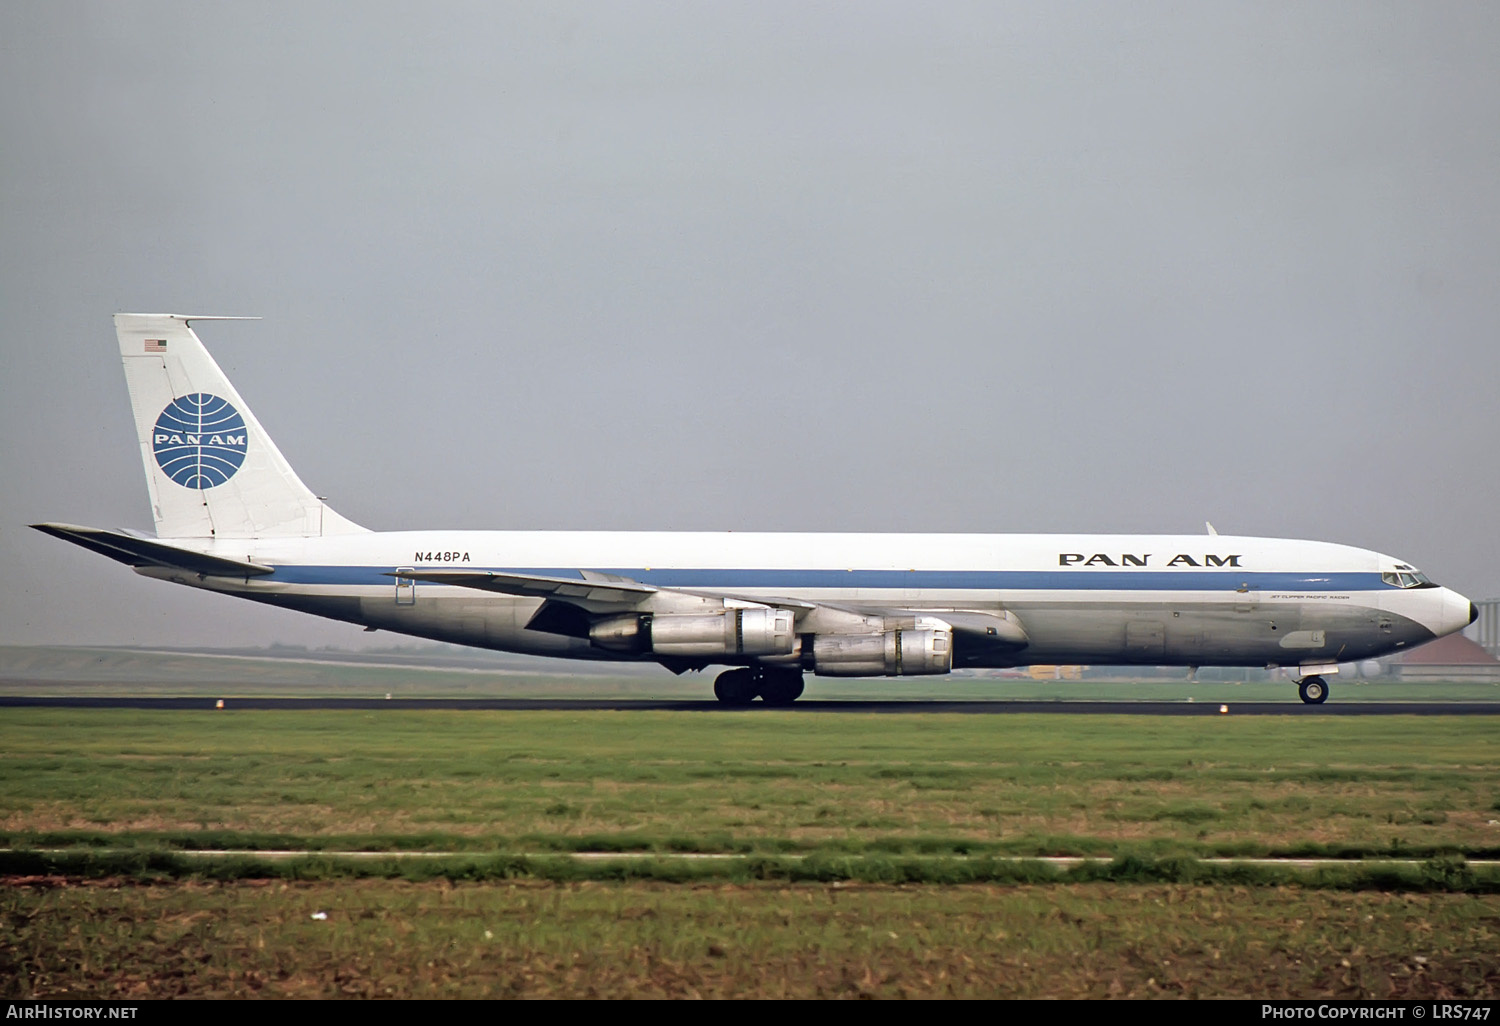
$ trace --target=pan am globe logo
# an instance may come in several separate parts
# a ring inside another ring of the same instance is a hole
[[[242,466],[247,450],[247,432],[243,418],[228,401],[208,393],[194,393],[176,399],[163,410],[156,422],[153,434],[153,451],[158,464],[170,479],[183,487],[201,490],[224,484]]]

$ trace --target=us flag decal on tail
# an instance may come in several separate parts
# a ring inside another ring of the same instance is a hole
[[[144,351],[147,353],[165,353],[167,349],[167,345],[166,340],[152,339],[146,339],[144,342]]]

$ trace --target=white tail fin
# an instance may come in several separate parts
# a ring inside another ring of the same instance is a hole
[[[300,480],[193,331],[188,320],[226,319],[163,314],[116,314],[115,321],[158,536],[165,538],[214,537],[220,538],[297,537],[357,533],[365,530],[326,507]]]

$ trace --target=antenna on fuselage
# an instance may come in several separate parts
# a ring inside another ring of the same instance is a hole
[[[1216,536],[1219,534],[1210,521],[1205,521],[1205,526],[1209,535]]]

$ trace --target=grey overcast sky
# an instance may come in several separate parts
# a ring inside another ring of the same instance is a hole
[[[366,527],[1119,532],[1229,532],[1340,541],[1398,554],[1475,599],[1499,595],[1496,389],[1500,358],[1500,4],[1483,2],[939,3],[198,3],[13,0],[0,6],[0,428],[1,643],[349,645],[388,636],[160,584],[23,526],[37,520],[151,528],[110,316],[118,310],[262,315],[260,323],[199,324],[200,334],[310,487]]]

